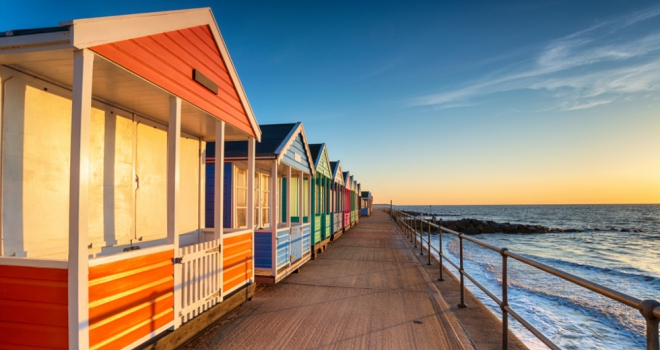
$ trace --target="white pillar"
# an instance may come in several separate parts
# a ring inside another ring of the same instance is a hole
[[[254,213],[255,205],[254,201],[255,177],[255,157],[256,139],[253,137],[248,137],[248,202],[247,204],[248,208],[247,219],[248,227],[252,233],[252,258],[254,257],[255,247],[255,220]],[[252,274],[250,282],[254,281],[254,275],[255,271],[254,266],[254,260],[252,260]]]
[[[298,194],[299,222],[302,227],[303,224],[303,215],[304,205],[303,201],[304,175],[302,171],[299,173]]]
[[[220,239],[223,233],[224,193],[224,169],[225,127],[225,122],[223,121],[216,122],[215,139],[215,162],[214,185],[214,240]]]
[[[247,226],[250,230],[254,230],[255,223],[254,212],[254,191],[255,185],[254,181],[255,175],[255,138],[249,136],[248,141],[248,175],[247,173],[248,179],[248,191],[247,210],[248,208],[247,217]]]
[[[271,270],[272,276],[275,276],[277,271],[277,233],[278,227],[277,223],[278,213],[277,207],[278,201],[278,196],[277,194],[279,190],[277,187],[278,175],[278,168],[277,161],[273,161],[271,172],[270,195],[270,206],[271,210],[270,214],[271,234],[271,258],[272,256],[271,263],[272,263]]]
[[[69,348],[76,349],[85,349],[89,347],[88,251],[88,199],[90,135],[92,92],[92,80],[94,53],[84,48],[83,50],[74,51],[74,64],[72,98],[72,115],[70,169],[69,233],[68,272],[68,310]]]
[[[215,154],[214,189],[214,231],[213,236],[214,240],[220,240],[223,234],[224,220],[224,163],[225,129],[225,121],[217,121],[215,131]],[[222,290],[224,283],[223,277],[224,265],[223,267],[224,255],[223,242],[220,241],[221,248],[219,254],[219,261],[218,265],[220,268],[217,272],[217,276],[220,300],[221,302],[224,297],[224,291]]]
[[[177,257],[179,250],[179,236],[177,230],[177,214],[179,202],[180,168],[180,145],[181,123],[181,110],[182,102],[179,97],[169,96],[169,120],[167,138],[167,240],[167,244],[173,244],[174,256]],[[178,328],[181,324],[181,319],[179,316],[179,311],[181,306],[182,278],[182,264],[174,264],[174,329]]]

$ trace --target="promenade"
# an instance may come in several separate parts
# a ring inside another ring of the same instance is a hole
[[[441,349],[498,348],[500,338],[491,336],[488,331],[497,332],[497,322],[481,304],[472,304],[472,316],[465,319],[475,321],[472,334],[468,335],[465,327],[455,314],[456,308],[447,303],[424,265],[385,213],[375,210],[371,217],[363,217],[360,223],[330,245],[327,251],[303,266],[300,273],[294,274],[278,284],[269,286],[259,285],[253,299],[228,314],[185,346],[190,349]]]

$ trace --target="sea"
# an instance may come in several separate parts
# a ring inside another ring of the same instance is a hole
[[[576,233],[513,234],[479,234],[472,237],[500,248],[505,247],[518,254],[640,299],[660,300],[660,205],[500,205],[478,206],[395,206],[395,209],[431,213],[439,219],[450,220],[469,218],[507,223],[530,224],[567,229],[578,229]],[[637,310],[509,258],[508,289],[510,306],[559,347],[567,349],[646,349],[645,320]],[[501,271],[501,255],[465,240],[464,245],[464,261],[466,272],[501,299],[502,278]],[[510,327],[515,335],[532,349],[546,349],[545,345],[510,316]],[[459,245],[456,236],[445,233],[443,237],[443,254],[458,264],[459,258]],[[468,281],[466,287],[501,319],[501,310],[489,297]],[[440,237],[432,234],[431,242],[437,249]],[[458,275],[456,270],[446,263],[454,275]]]

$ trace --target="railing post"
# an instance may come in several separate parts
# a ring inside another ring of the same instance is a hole
[[[430,240],[431,236],[431,226],[430,222],[427,222],[428,232],[427,238],[428,238],[427,250],[428,256],[428,261],[427,265],[431,265],[431,244]]]
[[[424,247],[423,240],[423,219],[420,219],[419,225],[420,227],[420,255],[423,256],[423,245]]]
[[[639,310],[642,315],[646,320],[647,342],[647,350],[659,350],[659,340],[658,325],[660,320],[654,316],[653,312],[655,308],[660,307],[660,302],[653,300],[643,300],[639,305]]]
[[[508,313],[506,309],[508,306],[508,257],[505,253],[509,250],[507,248],[503,248],[499,251],[502,257],[502,300],[500,305],[502,312],[502,324],[503,328],[502,341],[502,349],[508,349]]]
[[[417,218],[415,215],[414,219],[413,230],[414,235],[413,239],[414,243],[414,248],[418,247],[417,246],[417,239],[416,241],[417,233]]]
[[[439,234],[439,247],[438,251],[439,253],[439,276],[438,281],[444,281],[443,274],[443,253],[442,232],[442,228],[438,228]]]
[[[464,308],[468,306],[464,304],[464,291],[465,287],[464,278],[464,265],[463,242],[463,233],[461,233],[460,235],[459,233],[460,253],[460,268],[459,272],[460,276],[460,300],[461,298],[460,304],[458,304],[459,309],[460,308]]]

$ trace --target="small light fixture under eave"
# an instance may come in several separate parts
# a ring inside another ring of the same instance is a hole
[[[209,78],[196,69],[193,69],[193,80],[194,80],[207,89],[217,95],[218,93],[218,85],[215,83]]]

